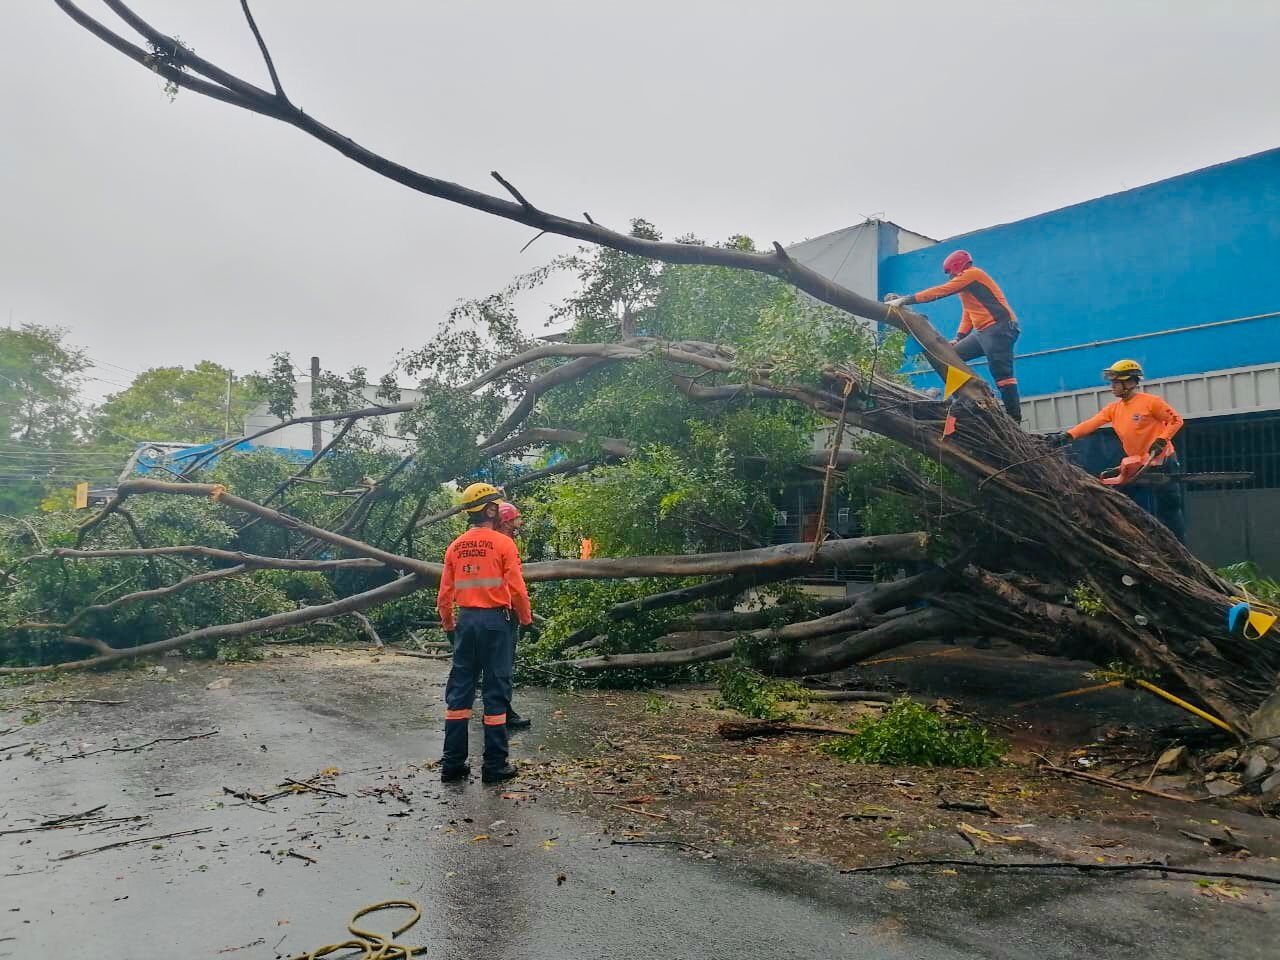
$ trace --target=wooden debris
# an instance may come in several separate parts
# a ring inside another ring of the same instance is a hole
[[[740,740],[756,737],[785,736],[791,734],[800,734],[849,736],[854,732],[850,729],[770,720],[761,721],[727,721],[720,724],[717,729],[722,738],[730,740]]]

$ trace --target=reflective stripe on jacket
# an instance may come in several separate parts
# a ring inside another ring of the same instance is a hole
[[[1066,431],[1074,439],[1090,434],[1108,423],[1112,425],[1127,456],[1145,457],[1154,441],[1160,437],[1168,441],[1182,428],[1184,422],[1178,413],[1163,399],[1152,394],[1137,392],[1125,399],[1117,399],[1102,409],[1099,413]],[[1171,441],[1161,456],[1152,461],[1154,466],[1174,454],[1174,447]]]
[[[532,621],[530,602],[516,546],[509,536],[488,528],[471,528],[454,540],[445,552],[443,572],[438,593],[437,608],[444,630],[453,630],[455,625],[455,606],[473,608],[504,608],[514,610],[521,625],[529,625]]]
[[[985,271],[971,266],[946,283],[921,291],[913,295],[910,300],[917,303],[931,302],[958,293],[962,303],[963,313],[957,336],[961,337],[975,329],[981,330],[1003,319],[1015,324],[1017,320],[1000,288]]]

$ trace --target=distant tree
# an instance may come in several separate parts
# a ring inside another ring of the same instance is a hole
[[[20,328],[0,330],[0,512],[12,513],[30,510],[51,486],[63,485],[83,470],[72,448],[80,442],[83,423],[79,376],[90,364],[84,352],[65,343],[66,330],[25,323]]]
[[[189,442],[204,442],[224,437],[227,432],[227,393],[230,370],[210,361],[200,361],[191,370],[180,366],[156,367],[139,374],[128,388],[112,395],[94,412],[89,425],[90,436],[102,446],[115,446],[130,440]],[[262,399],[261,384],[255,377],[232,381],[230,411],[230,431],[234,434],[242,431],[244,418]]]

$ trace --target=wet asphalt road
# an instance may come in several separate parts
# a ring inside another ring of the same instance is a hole
[[[615,846],[592,820],[559,814],[529,785],[443,787],[420,763],[438,757],[441,665],[397,658],[358,670],[335,663],[301,667],[285,659],[246,669],[171,665],[173,682],[123,673],[103,678],[88,696],[127,699],[125,706],[63,706],[41,724],[0,738],[0,745],[31,739],[50,745],[40,759],[0,751],[0,831],[107,803],[101,816],[145,815],[148,820],[95,834],[88,828],[0,836],[0,957],[111,958],[227,957],[240,960],[286,956],[341,939],[345,920],[361,905],[404,896],[423,904],[424,920],[401,940],[428,946],[427,958],[467,958],[882,958],[1275,957],[1275,910],[1215,902],[1179,881],[1010,875],[902,876],[906,889],[894,889],[886,875],[841,876],[825,868],[784,861],[715,859],[669,847]],[[346,798],[309,794],[275,800],[264,813],[222,794],[222,786],[266,792],[286,776],[305,778],[331,765],[342,769],[334,784]],[[115,841],[207,827],[207,833],[55,862],[53,857]],[[58,762],[52,758],[112,745],[216,731],[213,737]],[[544,731],[554,702],[525,690],[519,703]],[[359,795],[398,782],[411,802]],[[230,690],[208,691],[203,685],[220,674],[234,677]],[[537,737],[526,735],[515,755],[537,753]],[[524,788],[531,800],[503,798]]]

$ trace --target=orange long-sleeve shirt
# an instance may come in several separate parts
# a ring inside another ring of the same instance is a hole
[[[455,607],[508,608],[514,610],[521,625],[532,624],[531,606],[516,546],[511,538],[504,534],[488,528],[471,528],[455,539],[445,551],[444,568],[438,592],[437,609],[445,631],[453,630],[456,622]]]
[[[1016,318],[1001,289],[987,273],[979,268],[971,266],[943,284],[919,292],[909,297],[909,302],[926,303],[955,294],[960,296],[963,312],[957,336],[962,337],[974,329],[983,329],[1001,320],[1016,323]]]
[[[1145,457],[1154,441],[1160,437],[1168,441],[1182,428],[1184,422],[1180,415],[1163,399],[1152,394],[1136,392],[1126,398],[1114,400],[1094,416],[1066,431],[1074,439],[1090,434],[1108,423],[1112,425],[1127,456]],[[1171,441],[1164,453],[1154,463],[1162,462],[1175,452]]]

